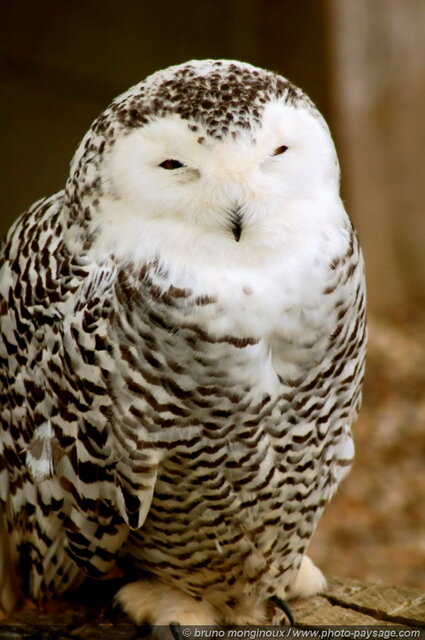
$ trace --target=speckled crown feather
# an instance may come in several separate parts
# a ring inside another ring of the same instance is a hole
[[[264,107],[271,99],[282,99],[286,104],[301,105],[319,115],[313,104],[303,91],[278,74],[242,62],[229,60],[194,60],[154,73],[116,98],[111,104],[94,122],[77,151],[73,161],[66,191],[72,220],[80,216],[89,199],[96,204],[102,193],[101,179],[98,173],[105,151],[111,148],[118,136],[166,116],[175,114],[185,121],[192,132],[199,132],[198,142],[202,145],[208,137],[218,141],[229,135],[236,137],[240,132],[255,128],[260,122]],[[85,208],[85,220],[90,216],[89,210]]]

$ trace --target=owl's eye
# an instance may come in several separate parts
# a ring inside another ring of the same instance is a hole
[[[168,170],[172,170],[180,168],[184,166],[184,164],[177,160],[171,159],[167,159],[158,165],[161,167]]]
[[[275,156],[283,154],[288,148],[287,146],[283,145],[275,149],[272,155],[273,156]]]

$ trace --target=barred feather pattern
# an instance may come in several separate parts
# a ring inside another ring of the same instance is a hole
[[[42,602],[80,584],[86,574],[101,578],[117,566],[130,567],[133,574],[152,574],[163,582],[220,607],[229,621],[239,599],[264,600],[278,590],[283,596],[290,591],[311,536],[327,502],[350,467],[353,451],[350,427],[360,408],[366,337],[363,264],[356,235],[347,218],[338,233],[343,238],[337,251],[319,251],[310,265],[320,272],[319,285],[308,301],[282,308],[279,326],[268,333],[215,329],[228,310],[218,288],[206,293],[175,281],[172,266],[159,255],[138,261],[93,249],[102,230],[97,211],[106,187],[90,164],[100,165],[103,154],[123,125],[122,102],[118,102],[120,125],[116,125],[117,107],[97,121],[76,157],[66,190],[35,204],[12,228],[4,244],[0,280],[1,338],[0,342],[1,434],[0,444],[1,566],[7,566],[0,592],[2,608],[11,609],[22,594]],[[248,303],[256,294],[246,285],[241,295]],[[286,272],[281,268],[275,284],[285,286]]]

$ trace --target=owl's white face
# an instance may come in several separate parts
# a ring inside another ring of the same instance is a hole
[[[220,140],[209,137],[200,126],[194,133],[178,115],[170,115],[133,130],[116,141],[105,161],[103,176],[105,192],[101,207],[102,247],[124,257],[142,260],[171,252],[173,261],[189,254],[191,259],[240,264],[267,260],[269,254],[291,248],[325,233],[328,227],[340,225],[344,212],[338,195],[339,171],[333,143],[324,120],[307,109],[292,106],[277,100],[266,105],[260,126]]]

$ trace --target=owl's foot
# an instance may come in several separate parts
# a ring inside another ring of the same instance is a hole
[[[144,580],[127,584],[119,590],[114,598],[136,625],[147,624],[154,626],[169,626],[174,638],[179,624],[183,626],[190,625],[218,625],[218,618],[213,606],[202,600],[197,600],[176,588],[155,580]]]
[[[180,626],[189,626],[218,625],[223,623],[238,624],[262,624],[267,623],[266,607],[256,610],[256,603],[251,603],[240,601],[237,605],[226,611],[219,603],[212,604],[204,600],[198,600],[174,587],[153,579],[139,581],[127,584],[118,591],[115,600],[133,621],[138,625],[146,624],[169,628],[174,638],[180,638]],[[284,612],[290,624],[294,624],[292,613],[285,600],[298,597],[307,598],[326,589],[326,580],[321,572],[308,557],[304,556],[297,576],[290,590],[282,594],[278,593],[270,598],[270,603]]]
[[[325,578],[321,571],[315,565],[308,556],[304,556],[302,560],[298,574],[286,598],[290,599],[298,597],[305,598],[312,596],[325,590],[327,583]]]

